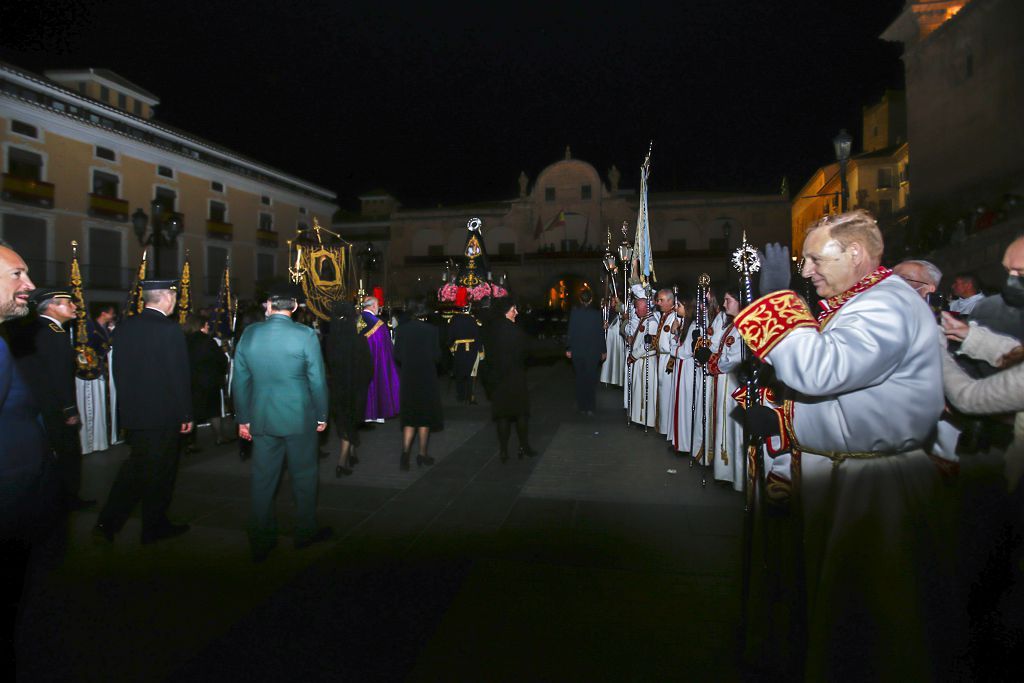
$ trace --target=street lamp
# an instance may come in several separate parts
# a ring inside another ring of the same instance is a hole
[[[183,232],[182,222],[175,213],[166,213],[160,200],[155,198],[151,204],[152,216],[148,216],[141,208],[136,209],[131,218],[135,234],[142,248],[151,244],[154,248],[154,271],[157,278],[161,277],[161,248],[175,246],[177,237]],[[151,228],[150,233],[146,234],[147,227]]]
[[[838,135],[834,138],[833,142],[836,158],[839,164],[841,188],[840,197],[840,212],[846,212],[848,205],[848,189],[846,168],[850,157],[852,142],[852,137],[845,129],[841,129]]]

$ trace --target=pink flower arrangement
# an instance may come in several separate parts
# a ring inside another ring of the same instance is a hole
[[[467,290],[469,300],[474,301],[479,301],[486,297],[500,298],[508,296],[508,291],[500,286],[486,283],[482,283],[472,288]],[[442,302],[456,302],[458,286],[450,283],[441,287],[438,291],[438,300]]]

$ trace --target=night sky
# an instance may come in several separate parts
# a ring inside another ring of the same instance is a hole
[[[347,2],[324,0],[226,2],[70,1],[52,2],[7,0],[0,11],[0,59],[33,71],[55,68],[99,67],[114,70],[161,98],[156,118],[338,192],[342,207],[356,207],[355,196],[374,189],[388,189],[409,207],[516,197],[520,170],[534,179],[544,166],[563,157],[566,144],[605,175],[612,162],[621,169],[623,187],[634,187],[648,140],[655,139],[651,191],[690,190],[777,191],[784,174],[795,192],[816,167],[832,159],[831,139],[842,126],[849,129],[859,150],[861,105],[876,101],[887,87],[903,87],[899,47],[876,38],[902,9],[903,0],[803,0],[543,3]]]

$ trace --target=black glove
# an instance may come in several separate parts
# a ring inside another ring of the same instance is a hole
[[[731,416],[743,423],[745,429],[750,435],[763,439],[773,436],[779,436],[781,432],[777,413],[769,407],[758,404],[745,409],[738,406],[732,411]]]
[[[701,365],[706,365],[710,359],[712,354],[710,348],[706,346],[702,346],[694,351],[694,357],[696,362]]]

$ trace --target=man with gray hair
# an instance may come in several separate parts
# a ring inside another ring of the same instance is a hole
[[[363,299],[363,310],[357,324],[357,332],[365,337],[370,348],[374,372],[368,390],[365,420],[369,422],[381,422],[398,414],[399,410],[399,377],[394,358],[393,342],[386,323],[379,316],[380,300],[374,296],[368,296]]]
[[[942,272],[936,265],[928,261],[919,259],[903,260],[893,268],[893,272],[909,284],[927,302],[929,294],[937,292],[942,278]]]
[[[142,513],[141,543],[146,544],[181,535],[189,530],[189,524],[171,524],[166,514],[171,502],[180,453],[181,435],[191,433],[193,426],[189,362],[184,332],[171,315],[177,304],[177,282],[172,280],[147,280],[140,282],[145,309],[140,313],[128,318],[117,327],[113,339],[112,371],[118,394],[119,423],[126,429],[131,452],[119,470],[94,531],[97,537],[112,541],[125,523],[135,505],[141,501]]]

